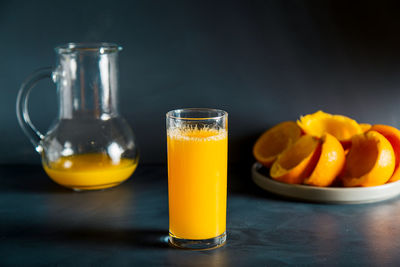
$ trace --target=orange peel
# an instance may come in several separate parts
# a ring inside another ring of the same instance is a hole
[[[283,182],[291,184],[302,184],[305,178],[308,177],[313,170],[316,163],[318,159],[320,150],[320,141],[316,138],[309,135],[303,135],[288,149],[281,153],[272,166],[270,170],[270,176],[274,179]]]
[[[343,148],[340,142],[333,136],[327,133],[322,138],[322,142],[321,153],[315,168],[310,176],[304,180],[304,184],[323,187],[330,186],[334,182],[336,178],[341,172],[345,164],[345,153]]]
[[[287,121],[278,124],[263,133],[257,140],[253,148],[253,154],[257,161],[267,167],[270,167],[277,157],[281,153],[286,150],[295,142],[300,138],[301,134],[301,130],[299,126],[293,121]]]
[[[326,133],[330,134],[337,138],[344,146],[351,141],[352,136],[363,133],[363,131],[359,124],[354,120],[348,117],[341,115],[334,115],[321,111],[317,111],[317,112],[303,116],[301,116],[297,123],[302,130],[307,134],[320,138]]]
[[[377,124],[377,125],[372,125],[371,130],[376,131],[383,135],[390,143],[391,144],[394,151],[395,157],[395,168],[393,174],[389,180],[388,182],[394,182],[400,180],[400,167],[399,169],[400,161],[400,130],[394,127],[386,125]]]
[[[364,133],[365,132],[366,132],[371,129],[372,125],[367,123],[360,123],[359,125]]]
[[[342,179],[344,186],[349,187],[360,186],[364,187],[381,185],[387,182],[392,176],[395,166],[395,155],[391,144],[384,136],[376,131],[371,130],[363,134],[355,135],[352,139],[352,145],[346,159],[346,165]]]

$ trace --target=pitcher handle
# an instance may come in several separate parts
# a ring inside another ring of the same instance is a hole
[[[41,80],[47,78],[52,79],[53,73],[53,69],[49,67],[47,68],[43,68],[36,71],[29,76],[21,86],[18,93],[16,104],[16,111],[19,124],[22,129],[27,136],[28,137],[38,153],[42,153],[43,149],[41,144],[41,140],[45,137],[33,124],[30,119],[28,108],[28,100],[31,89]]]

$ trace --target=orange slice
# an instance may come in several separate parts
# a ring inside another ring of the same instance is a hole
[[[293,121],[287,121],[278,124],[265,132],[259,137],[255,144],[253,148],[253,154],[257,161],[269,168],[276,159],[278,155],[284,151],[300,138],[301,134],[301,130],[297,124]]]
[[[389,180],[388,182],[392,182],[400,180],[400,167],[399,169],[400,161],[400,130],[394,127],[386,125],[372,125],[371,130],[379,132],[381,134],[389,141],[393,148],[395,156],[395,168],[394,172],[392,176]]]
[[[344,186],[365,186],[363,187],[381,185],[387,182],[392,176],[395,166],[395,155],[391,144],[384,136],[376,131],[368,131],[367,133],[356,135],[352,138],[352,143],[349,154],[347,155],[343,181]]]
[[[283,182],[293,184],[302,184],[305,178],[308,177],[313,170],[318,159],[320,150],[320,141],[316,138],[309,135],[303,135],[289,148],[279,155],[277,159],[273,164],[270,170],[270,176],[274,179]]]
[[[359,124],[354,120],[348,117],[340,115],[334,115],[320,111],[305,116],[301,116],[297,122],[304,132],[313,136],[320,138],[326,133],[330,134],[337,138],[343,145],[349,144],[352,137],[357,134],[363,133],[363,131]]]
[[[324,187],[332,184],[337,176],[340,174],[343,169],[345,162],[345,153],[343,148],[340,142],[333,136],[327,133],[322,138],[322,144],[321,153],[315,168],[310,176],[304,180],[305,184]]]

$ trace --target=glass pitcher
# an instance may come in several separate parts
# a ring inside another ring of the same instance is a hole
[[[133,132],[125,120],[119,115],[117,94],[118,90],[118,53],[122,48],[118,45],[107,43],[82,44],[76,43],[70,43],[56,48],[57,58],[57,65],[55,69],[47,68],[38,70],[21,86],[17,100],[17,116],[20,125],[36,149],[42,155],[42,163],[45,171],[52,180],[61,185],[76,190],[89,190],[109,188],[117,185],[129,178],[135,170],[138,163],[138,153]],[[28,97],[30,91],[38,81],[45,78],[50,78],[56,83],[59,102],[59,111],[58,118],[49,129],[46,136],[39,132],[31,122],[28,112]]]

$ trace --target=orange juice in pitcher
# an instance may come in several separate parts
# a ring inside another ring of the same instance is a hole
[[[57,183],[66,187],[72,187],[76,190],[91,190],[107,188],[120,184],[131,176],[137,166],[137,160],[129,159],[125,158],[113,160],[106,154],[95,153],[91,154],[74,155],[60,158],[56,161],[53,162],[43,163],[44,170],[51,179]]]

